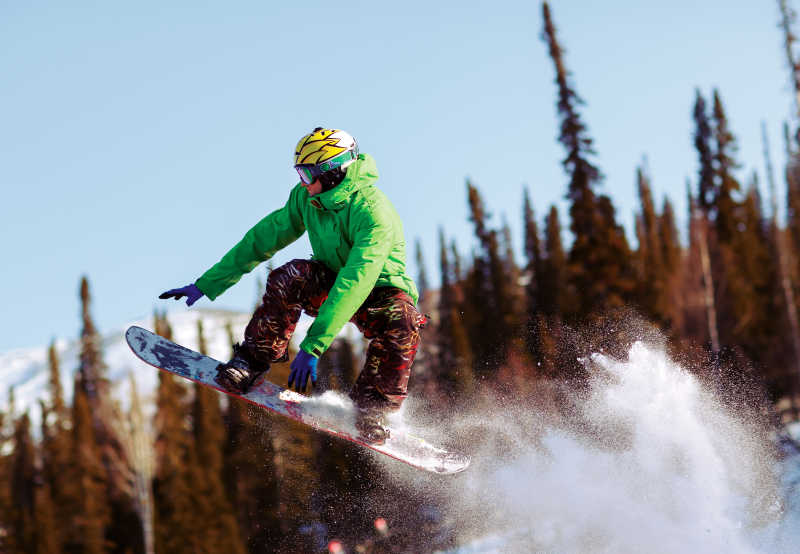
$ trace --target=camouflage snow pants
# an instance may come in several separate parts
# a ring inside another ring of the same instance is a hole
[[[428,319],[416,309],[410,296],[396,287],[376,287],[350,320],[370,341],[367,351],[365,365],[349,395],[361,409],[397,410],[406,397],[411,368],[420,340],[420,329]],[[302,311],[313,317],[317,314],[336,278],[336,273],[319,261],[296,259],[270,272],[262,304],[255,312],[245,331],[245,346],[254,359],[266,362],[285,360],[289,342]]]

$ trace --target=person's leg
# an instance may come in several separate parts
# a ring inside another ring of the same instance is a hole
[[[370,341],[367,352],[365,365],[358,377],[350,395],[358,409],[359,430],[365,438],[372,438],[381,443],[386,437],[379,428],[385,426],[383,417],[386,413],[399,409],[406,397],[411,368],[420,340],[420,328],[427,320],[416,308],[408,295],[398,289],[388,287],[376,289],[354,316],[353,321]]]
[[[226,388],[238,392],[245,392],[258,376],[267,371],[272,362],[286,359],[288,345],[302,311],[314,316],[326,298],[335,278],[335,273],[321,263],[311,260],[295,259],[270,272],[261,305],[257,308],[245,330],[243,343],[236,348],[234,357],[230,362],[219,366],[218,382]]]
[[[335,280],[336,274],[319,261],[296,259],[270,272],[262,303],[256,310],[245,330],[245,339],[244,343],[254,360],[267,363],[285,359],[289,342],[303,309],[308,315],[316,316],[319,308],[326,298]]]

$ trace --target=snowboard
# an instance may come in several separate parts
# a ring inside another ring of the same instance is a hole
[[[144,362],[157,368],[215,389],[231,396],[241,398],[261,407],[307,425],[313,428],[354,443],[405,463],[419,469],[439,474],[453,474],[466,470],[471,460],[466,456],[437,447],[422,439],[390,426],[390,436],[383,445],[370,444],[360,439],[354,425],[354,410],[351,404],[330,401],[331,396],[306,396],[283,388],[262,378],[253,385],[247,394],[239,395],[225,390],[215,382],[216,368],[221,362],[172,342],[141,327],[131,326],[126,333],[126,340],[133,353]]]

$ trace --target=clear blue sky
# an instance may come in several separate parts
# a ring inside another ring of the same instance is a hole
[[[555,108],[554,71],[541,38],[541,4],[535,1],[413,2],[0,2],[0,292],[0,351],[48,343],[52,337],[73,337],[79,333],[78,281],[83,273],[90,277],[94,298],[93,314],[100,329],[108,332],[159,307],[177,307],[155,299],[161,291],[191,282],[218,259],[262,216],[283,204],[296,178],[290,163],[297,139],[316,125],[346,129],[378,160],[382,186],[404,219],[413,276],[413,241],[421,238],[431,274],[436,276],[437,228],[443,226],[465,254],[473,247],[465,199],[465,177],[470,177],[482,191],[497,224],[505,213],[519,249],[522,188],[528,185],[539,217],[554,203],[563,209],[565,184]],[[759,124],[767,121],[776,168],[784,162],[781,126],[792,106],[775,1],[681,0],[665,3],[618,0],[602,2],[556,0],[550,3],[575,87],[586,102],[582,114],[597,149],[596,161],[606,176],[602,191],[609,193],[630,236],[636,203],[634,168],[647,155],[657,196],[669,195],[685,222],[685,179],[696,174],[691,115],[695,86],[708,95],[718,86],[740,146],[741,178],[744,182],[755,169],[764,177]],[[255,279],[249,276],[216,301],[197,304],[247,310],[255,300]],[[276,257],[276,265],[311,252],[303,239]]]

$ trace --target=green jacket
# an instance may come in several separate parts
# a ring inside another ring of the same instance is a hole
[[[308,231],[314,258],[339,274],[300,348],[318,357],[329,347],[336,335],[362,304],[374,287],[393,286],[405,291],[416,303],[418,295],[414,282],[405,272],[405,245],[402,222],[389,200],[375,185],[379,176],[373,157],[362,153],[347,169],[346,177],[337,187],[310,198],[304,187],[298,183],[291,192],[286,205],[263,218],[221,260],[202,275],[194,284],[212,301],[238,281],[245,274]]]

